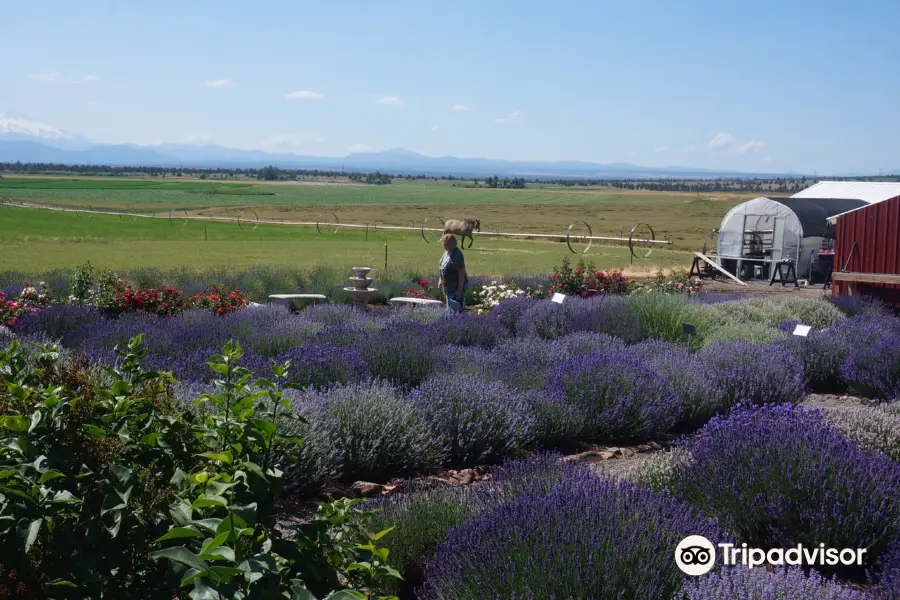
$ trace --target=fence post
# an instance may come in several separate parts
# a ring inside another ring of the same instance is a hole
[[[384,268],[386,272],[388,265],[388,246],[386,242],[385,244],[385,249]]]

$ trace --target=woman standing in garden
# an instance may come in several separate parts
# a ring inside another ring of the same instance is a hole
[[[447,233],[442,237],[441,242],[445,252],[439,264],[440,278],[439,285],[445,293],[447,308],[453,312],[461,312],[463,309],[468,282],[463,253],[457,246],[457,239],[453,234]]]

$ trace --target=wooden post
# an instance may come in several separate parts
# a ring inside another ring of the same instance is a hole
[[[387,270],[388,262],[388,246],[386,242],[385,244],[385,250],[384,267],[385,271]]]

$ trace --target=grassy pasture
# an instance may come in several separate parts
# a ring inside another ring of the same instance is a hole
[[[183,214],[314,222],[333,212],[341,223],[413,226],[436,223],[438,219],[478,217],[484,231],[528,232],[565,235],[566,228],[575,221],[587,221],[596,236],[625,236],[636,223],[650,223],[659,239],[673,240],[673,249],[656,249],[649,259],[634,262],[636,267],[688,265],[690,251],[699,250],[707,233],[719,224],[725,211],[744,199],[738,196],[714,197],[672,193],[658,194],[599,188],[576,189],[534,185],[524,190],[455,187],[451,182],[397,182],[388,186],[342,184],[223,182],[159,179],[8,177],[0,181],[0,199],[63,206],[76,206],[156,215]],[[323,263],[384,265],[384,242],[389,245],[389,264],[414,268],[431,267],[438,249],[425,243],[418,232],[401,232],[342,230],[338,234],[319,235],[315,229],[267,225],[238,227],[235,223],[187,223],[93,215],[52,213],[3,207],[0,211],[0,239],[4,239],[3,268],[34,270],[77,264],[86,260],[111,267],[144,265],[164,268],[186,264],[199,267],[226,264],[241,266],[262,263],[302,265]],[[473,271],[496,273],[545,272],[569,252],[563,243],[481,237],[467,256]],[[599,268],[630,267],[630,252],[622,246],[597,247],[587,255]]]

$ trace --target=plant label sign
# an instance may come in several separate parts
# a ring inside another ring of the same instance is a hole
[[[811,326],[802,325],[798,324],[793,332],[793,336],[794,335],[805,337],[807,336],[811,330]]]
[[[559,293],[555,293],[552,298],[552,302],[556,303],[561,304],[563,303],[566,297],[565,294]]]

